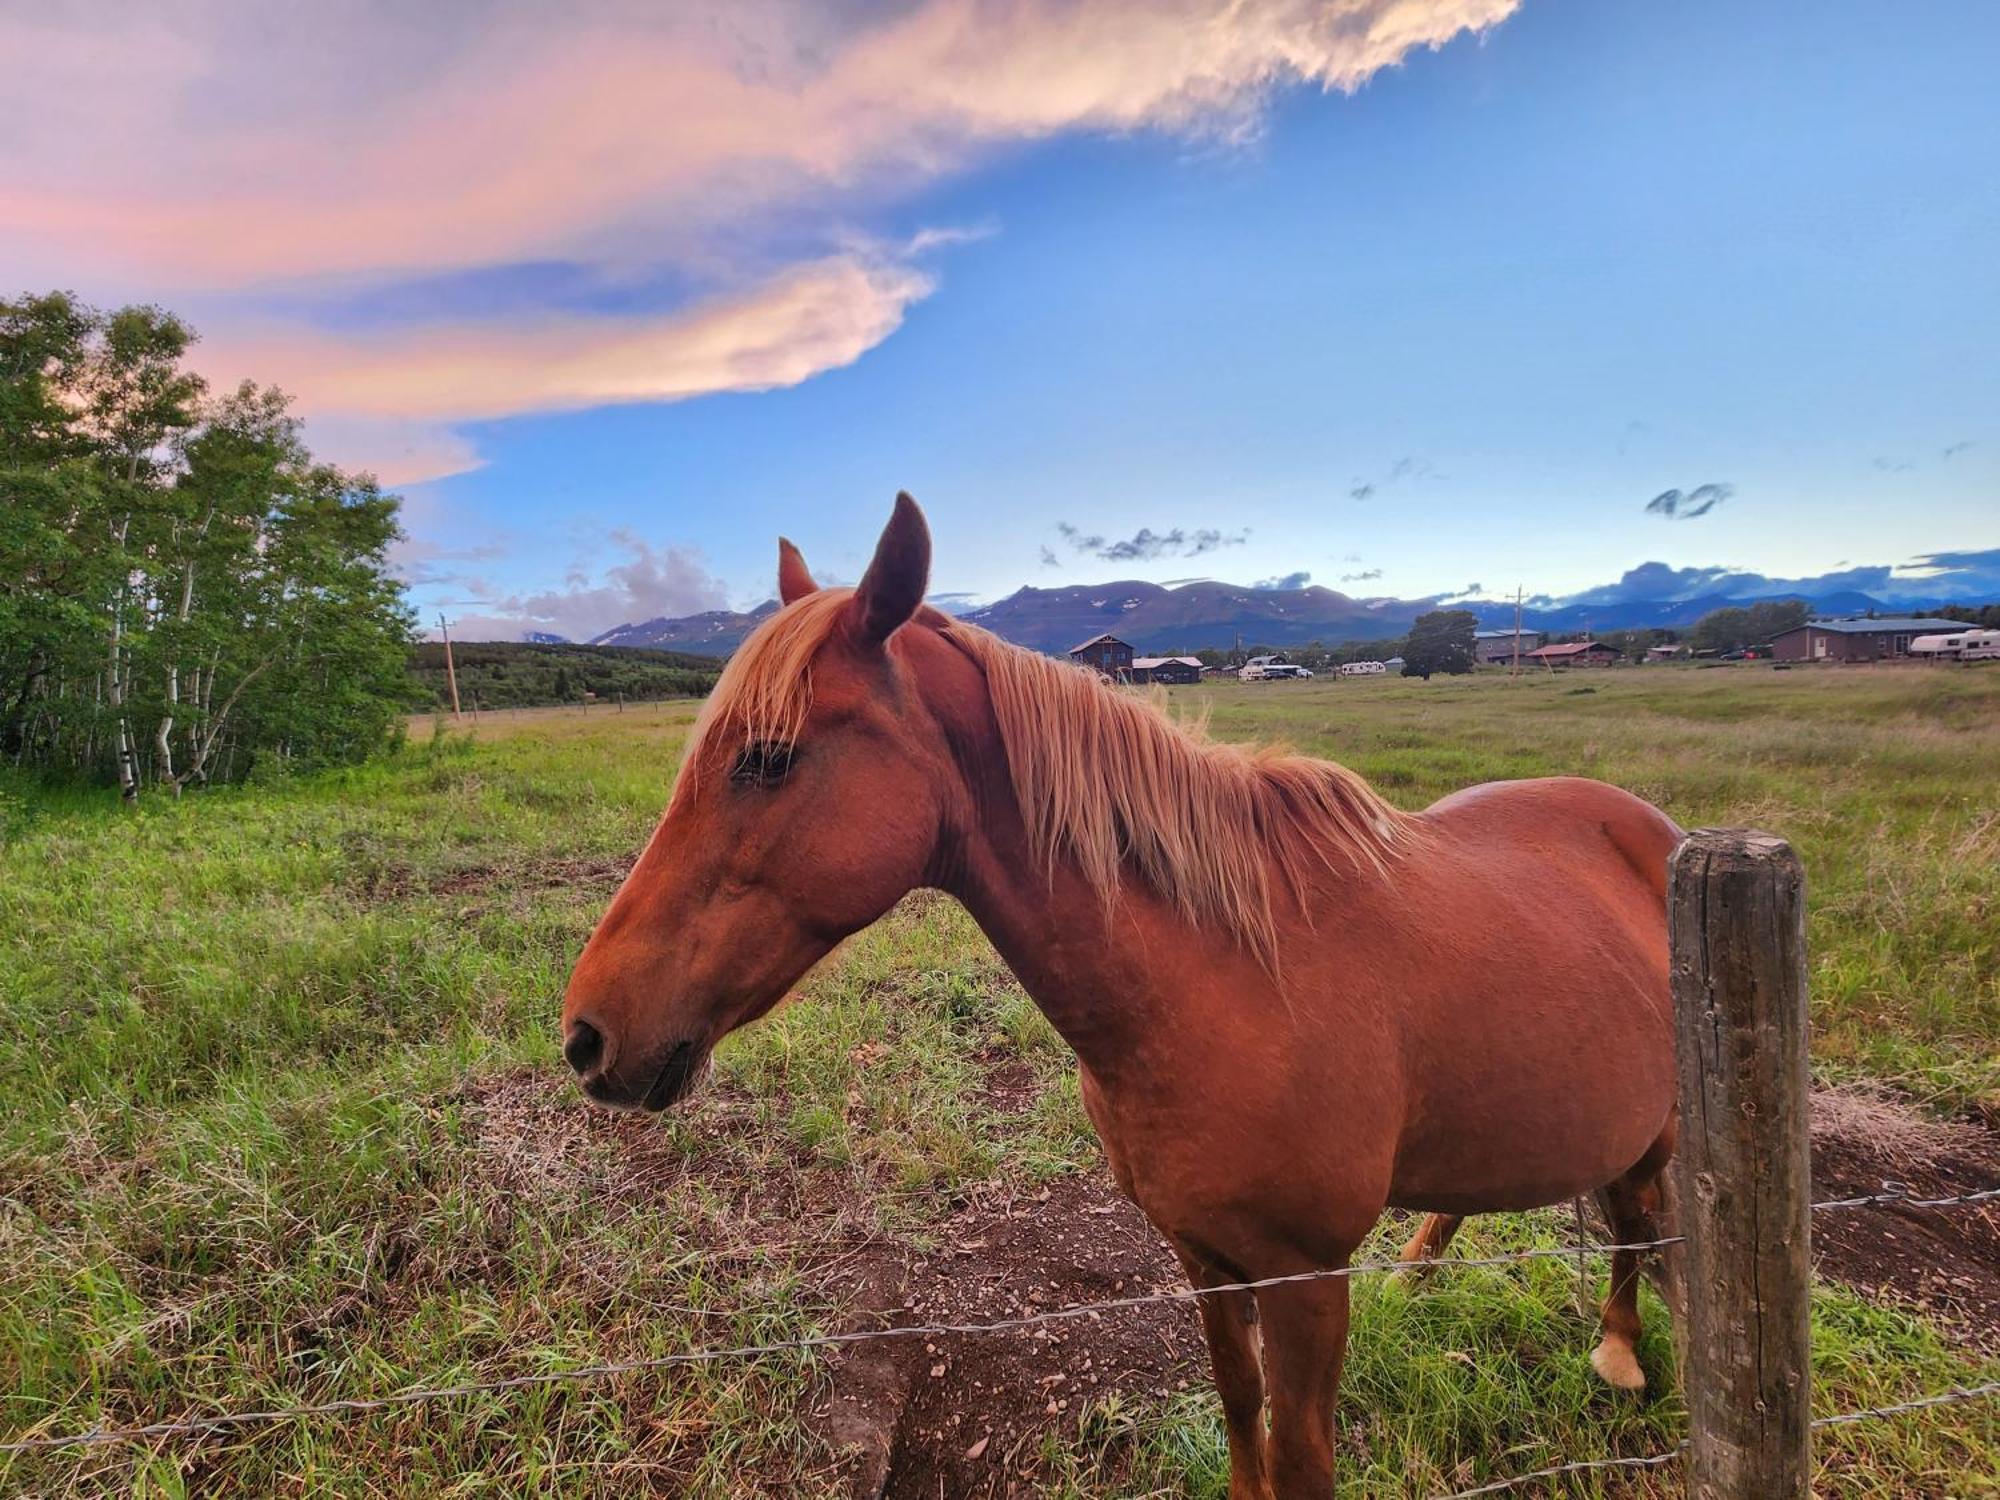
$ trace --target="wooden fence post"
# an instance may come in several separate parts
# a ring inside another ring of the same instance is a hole
[[[1686,1322],[1684,1384],[1690,1423],[1686,1494],[1693,1500],[1808,1500],[1811,1474],[1809,1284],[1809,1084],[1803,870],[1792,848],[1780,838],[1744,830],[1703,829],[1692,832],[1671,857],[1668,899],[1678,1057],[1679,1133],[1675,1170],[1681,1230],[1686,1236]]]

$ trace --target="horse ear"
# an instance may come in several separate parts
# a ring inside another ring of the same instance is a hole
[[[852,606],[863,639],[878,645],[912,617],[926,593],[931,552],[930,534],[921,509],[907,493],[899,493],[890,519],[880,537],[874,556],[857,587]]]
[[[800,551],[789,539],[780,537],[779,544],[778,585],[781,602],[787,605],[806,595],[817,591],[818,586],[811,576]]]

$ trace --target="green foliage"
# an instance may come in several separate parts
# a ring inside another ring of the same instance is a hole
[[[1959,621],[1985,629],[2000,629],[2000,601],[1977,606],[1961,605],[1947,605],[1933,612],[1938,617]]]
[[[147,783],[171,789],[244,775],[262,757],[299,767],[353,761],[386,742],[409,701],[402,660],[410,622],[385,557],[398,535],[395,497],[310,457],[281,393],[247,384],[216,397],[182,363],[195,335],[182,321],[152,306],[99,312],[56,293],[0,302],[0,753],[23,765],[117,783],[132,800]]]
[[[1437,610],[1420,615],[1413,624],[1402,653],[1406,659],[1402,675],[1427,679],[1434,673],[1457,675],[1472,672],[1475,662],[1475,635],[1478,620],[1472,612],[1463,610]]]
[[[720,673],[720,660],[650,648],[600,647],[561,644],[453,642],[452,653],[463,707],[493,710],[579,702],[589,692],[600,702],[636,702],[705,695]],[[426,642],[411,649],[408,668],[427,706],[449,710],[450,696],[442,644]]]
[[[1694,649],[1701,652],[1729,652],[1768,644],[1775,636],[1804,623],[1810,616],[1809,606],[1801,599],[1772,602],[1762,602],[1745,607],[1727,607],[1711,612],[1696,623],[1688,637]]]

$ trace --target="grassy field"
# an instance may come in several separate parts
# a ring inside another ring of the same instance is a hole
[[[775,1339],[840,1326],[847,1311],[819,1271],[854,1243],[926,1243],[953,1208],[1098,1171],[1066,1053],[968,919],[950,903],[919,895],[819,968],[795,1003],[724,1045],[713,1084],[688,1111],[654,1121],[587,1112],[561,1075],[552,1026],[568,965],[662,807],[693,705],[627,711],[488,716],[476,736],[416,729],[399,756],[347,773],[261,784],[122,814],[110,797],[0,784],[0,1438],[338,1397]],[[1828,1080],[1875,1078],[1937,1112],[2000,1111],[2000,671],[1659,669],[1537,678],[1282,684],[1176,690],[1225,737],[1278,738],[1349,764],[1407,807],[1477,780],[1560,772],[1602,776],[1656,801],[1684,824],[1753,823],[1795,840],[1810,872],[1817,1071]],[[840,1377],[838,1361],[791,1354],[153,1444],[0,1460],[0,1493],[188,1495],[839,1494],[843,1468],[812,1412]],[[1424,1495],[1572,1457],[1654,1452],[1679,1436],[1679,1400],[1620,1401],[1591,1382],[1570,1267],[1540,1263],[1441,1273],[1425,1286],[1362,1282],[1343,1410],[1344,1496]],[[1078,1403],[1035,1454],[1038,1488],[1058,1495],[1222,1495],[1226,1460],[1213,1398],[1198,1379],[1183,1390]],[[1823,1495],[2000,1494],[2000,1413],[1990,1403],[1835,1430],[1821,1442]],[[1829,1285],[1816,1298],[1816,1407],[1836,1411],[2000,1373],[1909,1312]],[[1565,1239],[1568,1219],[1542,1214],[1470,1225],[1466,1252]],[[1580,1481],[1568,1494],[1678,1494],[1671,1472]],[[1667,1340],[1654,1307],[1646,1362],[1664,1370]],[[995,1091],[996,1058],[1023,1087]]]

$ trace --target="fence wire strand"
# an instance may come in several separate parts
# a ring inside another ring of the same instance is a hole
[[[1586,1254],[1653,1251],[1686,1242],[1676,1234],[1645,1241],[1534,1248],[1488,1256],[1376,1260],[1252,1280],[1132,1295],[981,1323],[923,1323],[818,1335],[725,1349],[703,1349],[448,1385],[415,1388],[374,1397],[337,1398],[322,1402],[17,1439],[0,1444],[0,1455],[21,1455],[119,1443],[145,1443],[178,1436],[198,1436],[333,1415],[360,1414],[454,1398],[593,1381],[675,1367],[844,1347],[889,1339],[943,1338],[1023,1331],[1063,1321],[1160,1304],[1187,1304],[1207,1297],[1306,1282],[1429,1267],[1485,1268]],[[1682,1456],[1687,1443],[1648,1457],[1583,1460],[1530,1472],[1435,1498],[1453,1500],[1500,1493],[1529,1483],[1593,1470],[1660,1467]],[[1886,1181],[1877,1193],[1813,1203],[1813,1212],[1887,1206],[1938,1208],[2000,1200],[2000,1186],[1950,1196],[1919,1199],[1906,1184]],[[2000,1381],[1949,1390],[1902,1403],[1816,1419],[1814,1428],[1843,1425],[2000,1395]]]
[[[1685,1439],[1669,1450],[1642,1457],[1616,1458],[1577,1461],[1531,1471],[1430,1498],[1434,1500],[1471,1500],[1475,1497],[1502,1493],[1533,1483],[1590,1471],[1625,1468],[1644,1469],[1661,1467],[1684,1457],[1690,1445]],[[1894,1404],[1832,1415],[1811,1420],[1810,1426],[1816,1430],[1855,1424],[1963,1402],[2000,1397],[2000,1380],[1973,1386],[1951,1387],[1944,1391]]]

